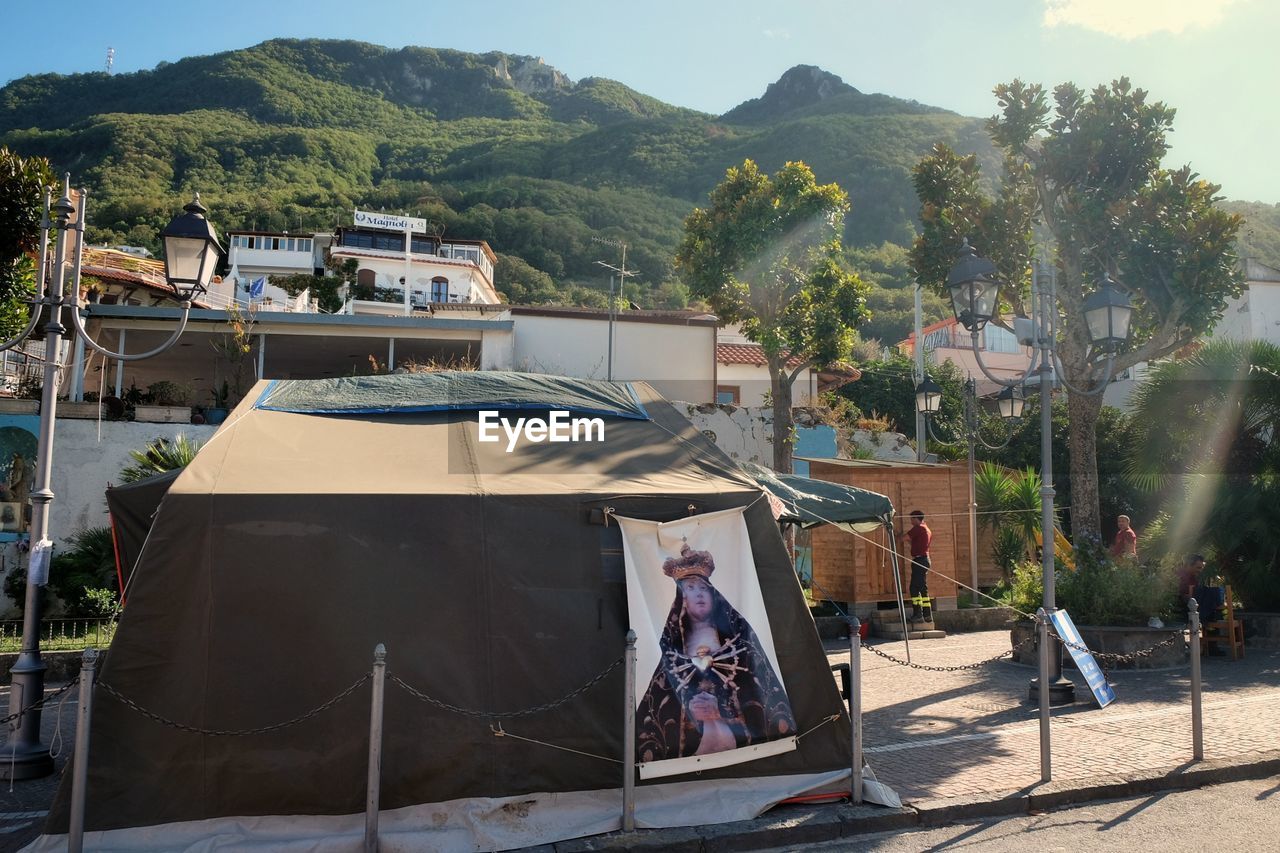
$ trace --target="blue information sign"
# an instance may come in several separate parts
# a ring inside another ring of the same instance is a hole
[[[1105,707],[1116,700],[1116,696],[1113,689],[1108,683],[1104,674],[1089,651],[1071,619],[1065,610],[1056,610],[1049,615],[1053,626],[1059,637],[1071,644],[1067,646],[1078,669],[1084,677],[1100,707]]]

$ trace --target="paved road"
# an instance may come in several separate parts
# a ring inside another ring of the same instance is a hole
[[[868,761],[879,778],[894,787],[905,802],[1027,789],[1039,782],[1038,709],[1026,703],[1028,681],[1036,671],[1006,660],[973,670],[937,673],[903,667],[863,651],[864,742]],[[1078,700],[1075,705],[1053,710],[1053,779],[1057,782],[1179,766],[1191,760],[1189,666],[1165,671],[1115,671],[1110,674],[1118,699],[1106,709],[1098,709],[1079,675],[1072,669]],[[1280,742],[1280,650],[1250,647],[1243,661],[1205,657],[1203,668],[1204,753],[1207,760],[1247,757],[1272,752]],[[914,641],[911,646],[913,662],[949,666],[980,661],[1010,649],[1007,630],[952,635],[944,640]],[[877,644],[878,648],[902,658],[901,642]],[[846,662],[848,653],[829,645],[831,663]]]
[[[855,837],[836,842],[778,849],[814,851],[881,851],[885,853],[955,850],[967,853],[1020,853],[1031,850],[1053,853],[1081,851],[1155,851],[1177,853],[1232,851],[1236,853],[1273,853],[1280,845],[1280,777],[1213,786],[1193,791],[1166,792],[1137,798],[1091,803],[1038,815],[958,824],[944,827]]]

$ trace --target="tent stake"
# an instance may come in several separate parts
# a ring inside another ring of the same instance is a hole
[[[79,699],[73,769],[68,846],[69,853],[80,853],[83,849],[84,821],[86,798],[89,734],[93,685],[98,652],[96,648],[87,648],[83,654],[79,688]]]
[[[380,801],[380,775],[382,759],[382,739],[386,662],[386,646],[380,643],[375,648],[373,665],[367,786],[366,822],[364,844],[365,853],[377,853],[379,848],[378,829]]]
[[[633,630],[628,630],[626,637],[624,688],[625,699],[624,724],[623,763],[624,767],[622,829],[627,833],[635,830],[635,727],[636,705],[635,689],[637,633]]]

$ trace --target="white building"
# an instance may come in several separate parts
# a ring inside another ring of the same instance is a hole
[[[351,259],[359,264],[351,313],[388,313],[397,305],[403,314],[441,304],[499,304],[501,300],[494,286],[494,267],[496,256],[484,240],[445,239],[426,233],[426,221],[417,218],[376,214],[356,210],[354,216],[354,227],[339,229],[329,253],[331,259],[339,261]]]
[[[971,335],[953,316],[927,326],[921,330],[927,371],[930,365],[950,361],[966,376],[973,377],[979,397],[986,397],[999,393],[1004,387],[986,378],[982,366],[1003,380],[1013,381],[1023,376],[1031,361],[1032,349],[1018,343],[1015,333],[989,322],[978,335],[978,348],[981,356],[981,367],[973,349]],[[913,333],[895,346],[899,352],[907,357],[915,357],[915,335]]]
[[[1253,259],[1243,259],[1243,270],[1245,281],[1242,293],[1228,302],[1220,319],[1213,329],[1204,337],[1203,341],[1231,340],[1245,342],[1258,340],[1280,345],[1280,270]],[[1131,394],[1146,377],[1151,366],[1144,361],[1124,371],[1108,388],[1104,395],[1105,404],[1127,409]]]
[[[324,259],[334,235],[325,233],[293,234],[287,232],[231,231],[226,234],[229,272],[223,279],[210,287],[209,302],[219,307],[225,307],[233,302],[252,303],[261,310],[310,311],[309,292],[292,296],[282,288],[271,283],[271,276],[306,275],[321,276],[325,274]],[[254,283],[261,280],[261,291],[252,291]]]

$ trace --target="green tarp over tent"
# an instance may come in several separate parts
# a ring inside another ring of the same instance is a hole
[[[805,528],[828,524],[861,532],[865,532],[890,523],[893,511],[891,501],[884,495],[840,484],[793,475],[780,475],[767,468],[750,463],[740,463],[759,484],[782,503],[785,510],[779,521],[796,523]]]

